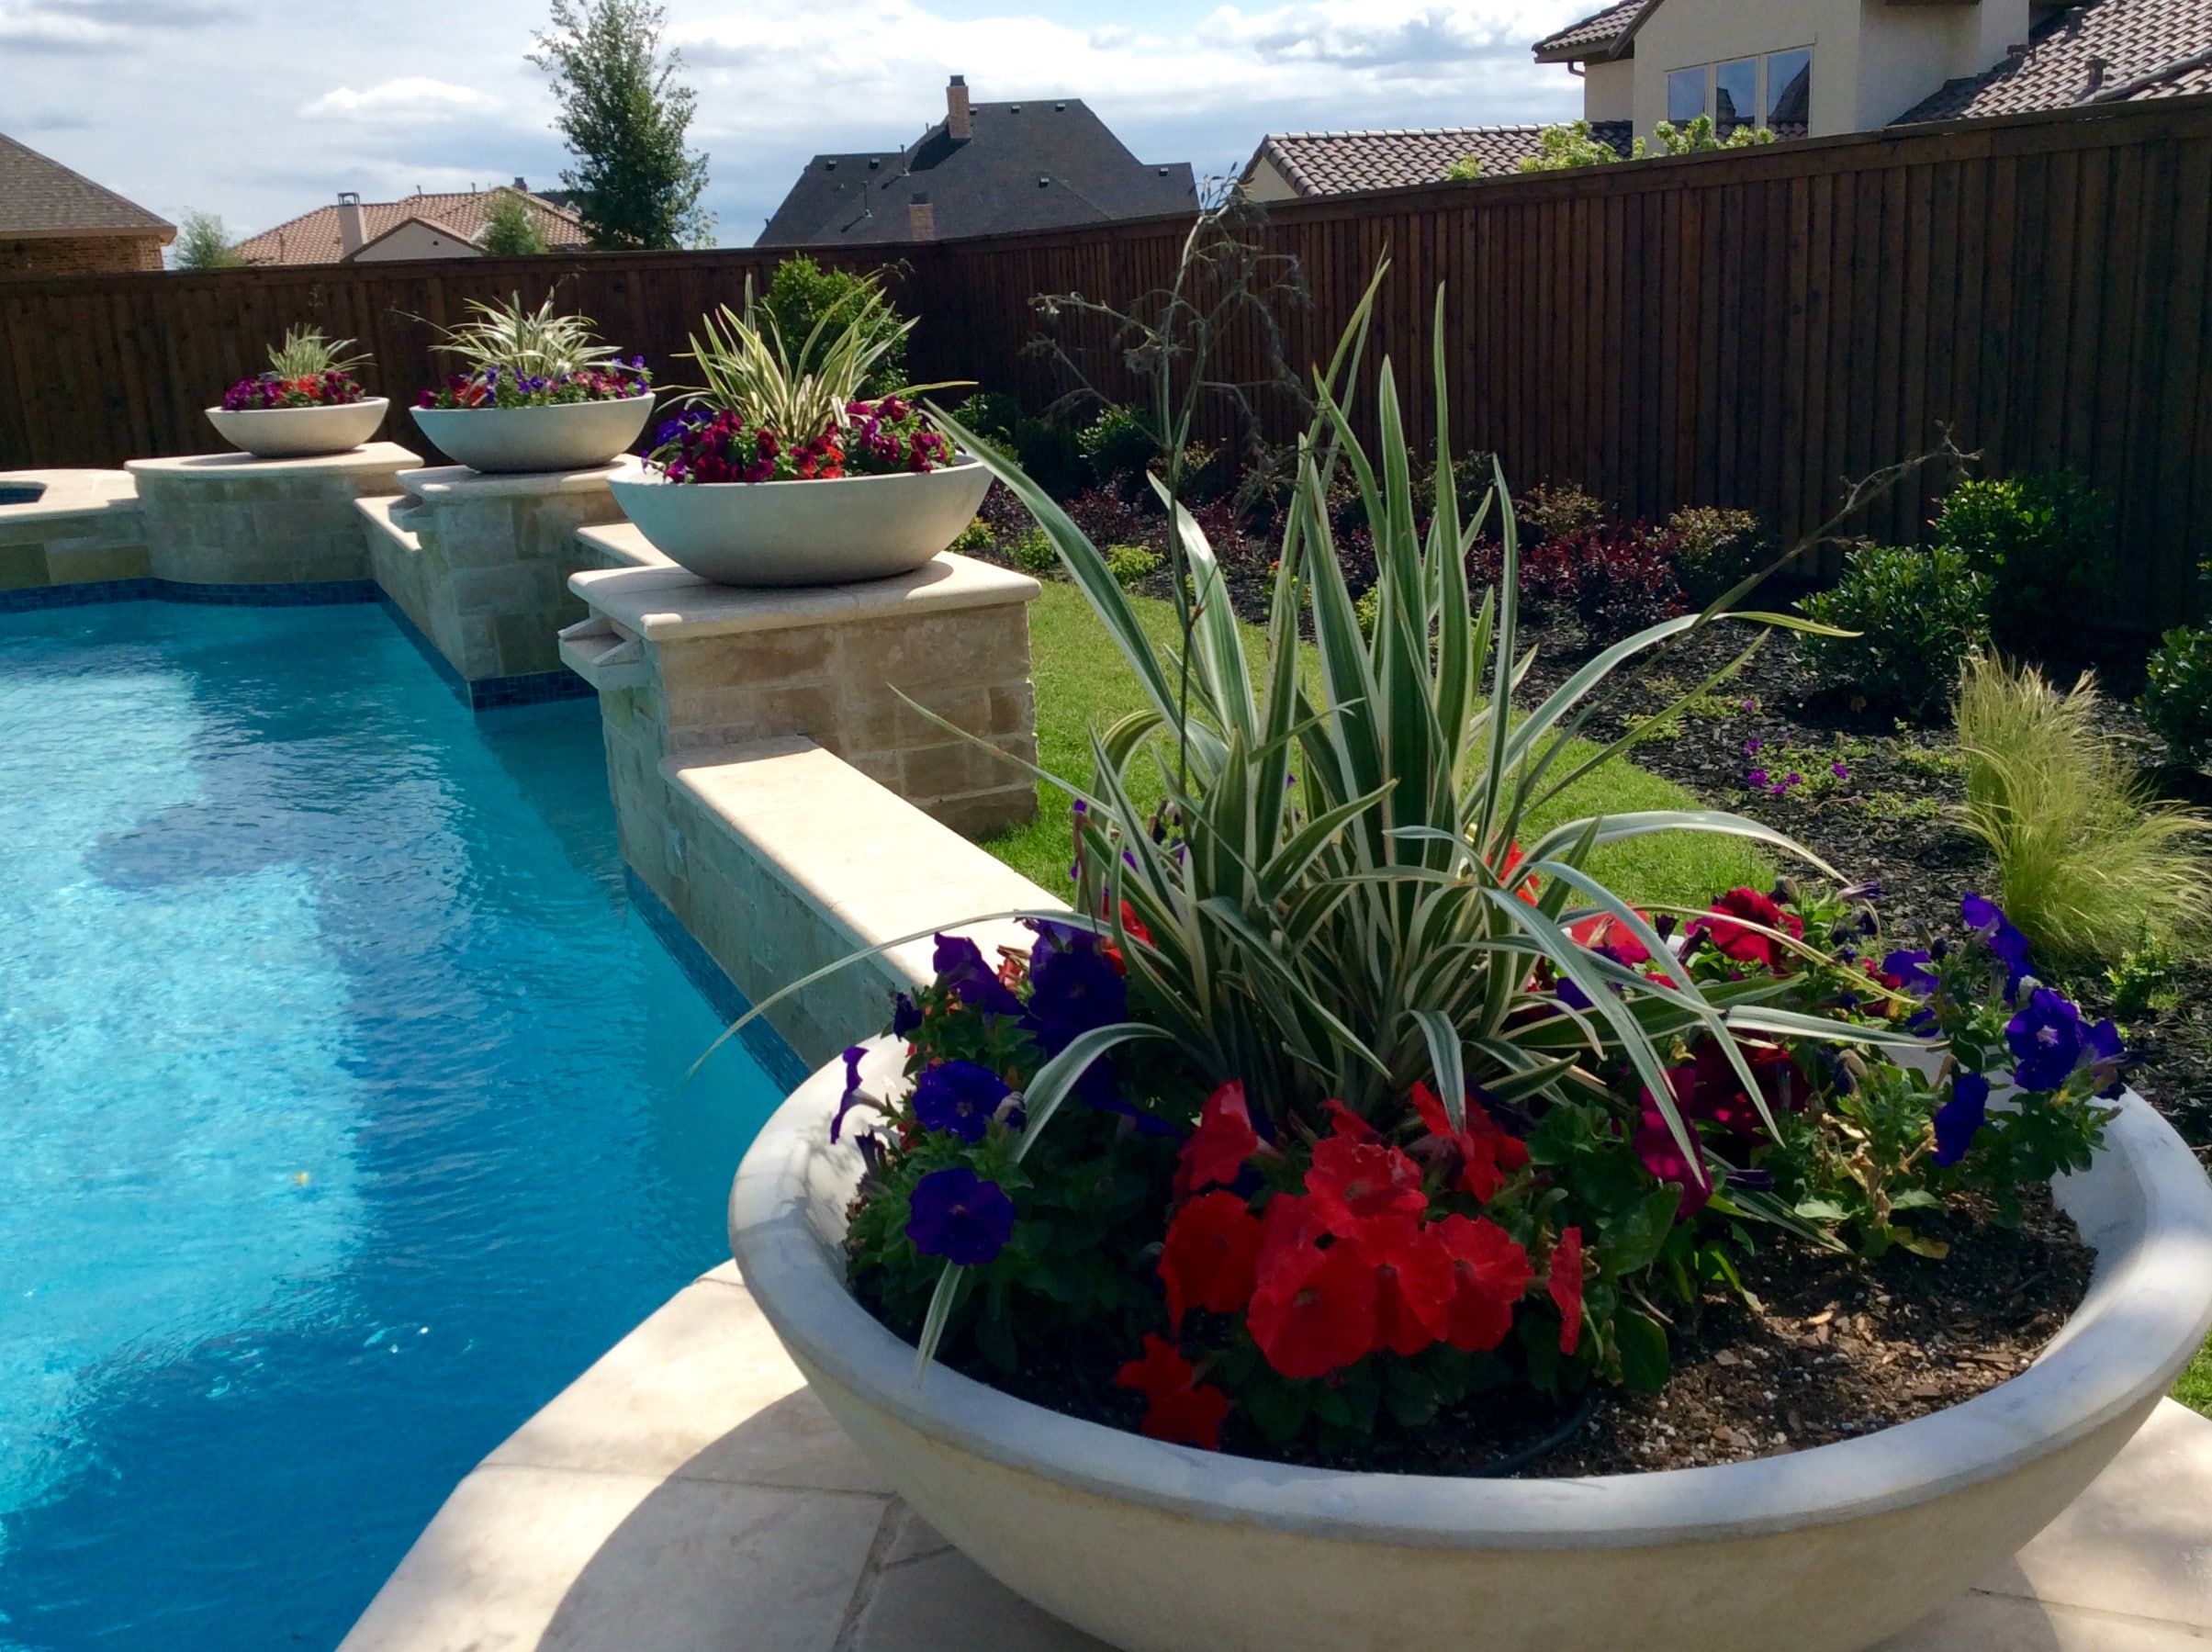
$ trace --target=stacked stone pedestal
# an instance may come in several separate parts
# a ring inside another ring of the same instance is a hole
[[[562,667],[557,633],[584,616],[584,603],[567,589],[571,574],[604,565],[601,552],[578,536],[579,528],[619,521],[609,481],[636,469],[634,458],[586,470],[523,475],[482,475],[461,466],[399,472],[398,496],[360,500],[357,511],[366,522],[371,568],[378,589],[412,626],[426,652],[475,709],[589,694],[590,687]]]
[[[1037,748],[1026,607],[1039,587],[1027,576],[948,554],[911,576],[843,586],[758,590],[709,584],[657,557],[629,525],[584,530],[607,562],[635,565],[578,574],[571,581],[591,615],[564,635],[563,657],[598,689],[623,850],[631,869],[747,996],[756,1000],[793,980],[804,934],[864,932],[837,916],[842,897],[799,870],[791,852],[763,850],[749,793],[771,783],[791,791],[792,736],[831,765],[801,789],[818,793],[819,838],[848,847],[829,858],[843,877],[855,857],[881,857],[874,880],[938,880],[938,860],[915,842],[914,864],[901,868],[915,808],[972,839],[1028,820],[1036,811],[1035,783],[1020,766],[932,721],[917,705],[1016,759],[1033,763]],[[777,1023],[787,1038],[811,1049],[821,1028]],[[812,899],[827,919],[802,921],[795,914]]]
[[[418,455],[394,444],[378,442],[342,454],[270,461],[238,453],[130,461],[125,467],[136,482],[151,574],[169,597],[208,601],[336,601],[373,600],[366,540],[354,503],[360,498],[393,493],[398,473],[420,466]]]

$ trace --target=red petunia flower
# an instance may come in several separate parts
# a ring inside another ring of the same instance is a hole
[[[1530,1157],[1525,1143],[1503,1131],[1473,1097],[1465,1110],[1465,1129],[1453,1130],[1442,1100],[1425,1083],[1416,1081],[1410,1102],[1432,1138],[1450,1143],[1459,1158],[1459,1171],[1454,1185],[1458,1189],[1486,1202],[1503,1188],[1507,1173],[1526,1166]]]
[[[1584,1276],[1581,1231],[1578,1226],[1564,1229],[1551,1256],[1549,1294],[1562,1315],[1559,1352],[1564,1355],[1572,1356],[1578,1347],[1582,1326]]]
[[[1651,961],[1651,954],[1626,924],[1610,913],[1603,913],[1568,927],[1568,935],[1578,944],[1590,950],[1602,953],[1627,968]]]
[[[1499,1347],[1511,1329],[1514,1308],[1533,1278],[1526,1251],[1492,1220],[1454,1215],[1435,1226],[1435,1232],[1451,1263],[1454,1287],[1443,1337],[1454,1347],[1471,1354]]]
[[[1525,858],[1519,842],[1510,845],[1508,856],[1496,872],[1501,886],[1510,883]],[[1540,904],[1541,878],[1531,876],[1515,892],[1519,899],[1533,905]]]
[[[1329,1231],[1310,1197],[1279,1194],[1270,1200],[1262,1218],[1263,1237],[1256,1270],[1256,1282],[1264,1286],[1280,1267],[1296,1262],[1299,1252],[1313,1245]]]
[[[1791,955],[1787,948],[1773,937],[1746,927],[1752,923],[1800,938],[1804,931],[1801,918],[1783,911],[1772,898],[1748,888],[1737,888],[1716,900],[1710,910],[1718,916],[1698,918],[1688,927],[1689,938],[1708,938],[1720,952],[1733,961],[1775,970],[1785,968]]]
[[[1247,1327],[1269,1364],[1282,1376],[1303,1379],[1320,1378],[1362,1358],[1375,1343],[1376,1274],[1351,1243],[1338,1243],[1323,1251],[1308,1242],[1277,1260],[1265,1285],[1255,1293],[1247,1312]]]
[[[1262,1225],[1238,1196],[1223,1191],[1202,1196],[1183,1208],[1168,1229],[1159,1265],[1172,1326],[1179,1329],[1185,1311],[1194,1307],[1229,1314],[1244,1308],[1253,1293],[1263,1238]]]
[[[1335,1098],[1324,1103],[1324,1112],[1329,1118],[1332,1135],[1364,1142],[1380,1142],[1382,1139],[1379,1131]]]
[[[1367,1221],[1352,1243],[1375,1274],[1375,1345],[1407,1358],[1418,1354],[1446,1335],[1456,1284],[1452,1259],[1436,1232],[1409,1216],[1389,1215]]]
[[[1178,1182],[1196,1192],[1214,1184],[1230,1185],[1238,1180],[1247,1160],[1260,1147],[1260,1139],[1251,1121],[1242,1084],[1234,1082],[1218,1086],[1203,1106],[1197,1129],[1180,1149]]]
[[[1143,1338],[1144,1358],[1122,1365],[1116,1377],[1117,1386],[1141,1391],[1149,1405],[1140,1431],[1149,1438],[1218,1451],[1219,1430],[1231,1404],[1220,1388],[1196,1384],[1196,1367],[1171,1343],[1150,1333]]]
[[[1127,934],[1137,941],[1149,946],[1153,942],[1152,935],[1128,901],[1120,902],[1119,912],[1120,926]]]
[[[1357,1233],[1361,1224],[1376,1217],[1397,1214],[1418,1218],[1427,1208],[1420,1169],[1408,1155],[1394,1147],[1334,1135],[1316,1144],[1305,1185],[1317,1211],[1331,1231],[1343,1237]]]
[[[1645,1167],[1657,1181],[1678,1185],[1682,1190],[1677,1211],[1677,1220],[1688,1220],[1704,1208],[1712,1194],[1711,1175],[1701,1152],[1693,1164],[1645,1088],[1640,1123],[1632,1143]],[[1668,1076],[1680,1095],[1679,1076],[1687,1069],[1673,1069]]]

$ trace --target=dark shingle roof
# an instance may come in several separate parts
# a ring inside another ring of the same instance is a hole
[[[1570,62],[1607,54],[1624,38],[1653,0],[1620,0],[1601,10],[1537,42],[1533,49],[1537,61],[1545,62]]]
[[[518,193],[533,213],[547,246],[555,250],[584,246],[589,240],[574,212],[540,196],[502,186],[481,192],[417,195],[399,201],[361,204],[365,244],[374,242],[410,219],[421,219],[468,241],[481,232],[500,195]],[[235,250],[250,263],[289,265],[336,264],[343,255],[337,205],[323,206],[240,242]]]
[[[971,106],[972,137],[956,142],[939,122],[906,151],[814,156],[755,243],[774,247],[912,242],[910,204],[917,194],[928,197],[937,240],[1071,226],[1194,210],[1197,197],[1190,163],[1141,163],[1080,99],[1046,99],[1017,103],[979,103]]]
[[[2011,60],[1981,76],[1955,81],[1898,118],[1897,124],[2000,116],[2091,104],[2212,91],[2212,5],[2204,0],[2101,0],[2060,14],[2038,34],[2026,55]]]
[[[1451,167],[1471,154],[1481,162],[1486,176],[1515,173],[1522,160],[1540,152],[1544,126],[1529,125],[1399,130],[1364,130],[1274,134],[1265,139],[1243,174],[1247,181],[1264,158],[1304,197],[1443,182]],[[1631,146],[1630,122],[1594,123],[1592,135],[1625,154]]]
[[[157,235],[165,242],[174,237],[174,225],[4,134],[0,134],[0,238],[49,237],[65,235]]]

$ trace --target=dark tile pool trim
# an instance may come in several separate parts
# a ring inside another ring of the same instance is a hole
[[[149,600],[187,604],[269,607],[346,605],[376,601],[381,594],[374,580],[338,580],[317,582],[254,584],[199,584],[149,578],[0,590],[0,613]]]
[[[624,880],[628,896],[638,914],[726,1027],[753,1007],[747,998],[677,917],[632,869],[624,865]],[[766,1020],[755,1020],[737,1035],[740,1040],[771,1079],[787,1091],[794,1089],[809,1075],[807,1066]]]
[[[473,712],[591,697],[596,691],[581,678],[566,669],[473,680],[465,679],[398,603],[379,589],[376,599],[386,612],[460,702]]]

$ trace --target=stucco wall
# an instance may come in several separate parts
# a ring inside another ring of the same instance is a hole
[[[0,275],[42,276],[156,271],[163,268],[163,236],[150,234],[142,236],[45,237],[25,240],[0,240]]]
[[[1591,63],[1586,66],[1585,118],[1591,122],[1630,120],[1634,118],[1634,97],[1635,61],[1632,59]]]
[[[1813,53],[1811,136],[1880,129],[1952,78],[1980,73],[2002,59],[2008,45],[2027,39],[2028,0],[1980,0],[1980,4],[1892,4],[1890,0],[1761,0],[1754,6],[1734,0],[1670,0],[1649,15],[1634,41],[1634,132],[1646,139],[1667,116],[1667,81],[1669,71],[1810,46]]]

